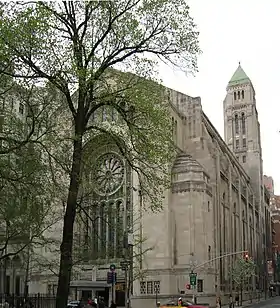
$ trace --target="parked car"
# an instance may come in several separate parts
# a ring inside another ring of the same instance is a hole
[[[193,303],[189,301],[182,301],[182,302],[181,306],[178,306],[178,301],[176,300],[172,300],[170,301],[165,304],[161,305],[159,303],[159,307],[162,308],[172,307],[176,308],[174,307],[188,308],[186,307],[195,308],[203,308],[207,307],[206,305],[196,304]]]

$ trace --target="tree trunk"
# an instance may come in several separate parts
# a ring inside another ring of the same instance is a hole
[[[67,200],[66,211],[64,217],[63,233],[62,242],[60,248],[60,265],[58,282],[58,286],[56,298],[56,308],[63,308],[67,307],[72,266],[72,259],[73,237],[74,224],[76,213],[76,205],[78,194],[80,182],[81,161],[82,153],[82,134],[77,132],[77,125],[76,127],[76,133],[73,147],[72,168],[71,167],[70,182]]]

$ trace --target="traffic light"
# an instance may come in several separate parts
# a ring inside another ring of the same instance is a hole
[[[245,255],[245,261],[248,262],[249,258],[249,256],[247,252]]]
[[[190,289],[190,284],[186,284],[186,289],[190,290],[188,289]]]

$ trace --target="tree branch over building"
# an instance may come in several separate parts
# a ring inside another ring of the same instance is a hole
[[[20,2],[2,5],[0,28],[0,58],[4,60],[11,59],[14,68],[12,72],[5,71],[6,76],[12,76],[18,80],[29,80],[35,84],[48,82],[60,95],[59,103],[65,113],[59,129],[53,137],[52,142],[48,139],[49,144],[57,146],[50,152],[61,164],[69,168],[66,206],[65,212],[56,308],[64,307],[67,303],[72,263],[73,231],[77,208],[77,201],[81,188],[85,149],[99,146],[96,137],[113,138],[119,151],[129,162],[130,167],[137,173],[145,203],[155,210],[160,209],[164,188],[170,183],[169,168],[174,152],[169,107],[166,94],[157,79],[156,70],[159,61],[170,63],[189,73],[196,72],[196,57],[199,52],[197,31],[189,12],[189,8],[184,0],[122,0],[114,1]],[[93,138],[96,144],[90,143]],[[62,142],[53,142],[64,139]],[[124,74],[119,71],[131,73]]]

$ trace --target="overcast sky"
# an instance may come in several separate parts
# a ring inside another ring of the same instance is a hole
[[[200,46],[203,52],[198,61],[199,71],[195,78],[186,77],[182,72],[166,71],[162,76],[165,85],[169,87],[192,96],[201,96],[203,109],[223,138],[223,100],[226,94],[226,86],[237,67],[239,62],[253,83],[256,93],[257,106],[261,128],[261,132],[264,167],[264,173],[273,176],[276,194],[280,194],[280,169],[279,165],[280,143],[280,88],[280,0],[261,1],[251,0],[189,0],[192,15],[197,23],[200,33]]]

